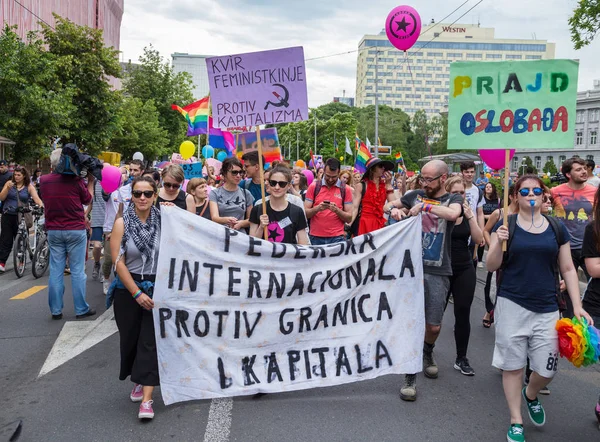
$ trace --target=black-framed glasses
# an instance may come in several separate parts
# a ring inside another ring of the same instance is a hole
[[[277,185],[281,188],[282,188],[286,187],[289,183],[286,181],[268,180],[270,186],[272,187],[276,187]]]
[[[163,185],[164,188],[169,189],[177,189],[182,185],[180,184],[164,182]]]
[[[142,194],[145,198],[150,198],[154,195],[154,191],[147,190],[145,191],[136,190],[132,191],[132,196],[135,198],[141,198]]]
[[[441,174],[433,178],[426,178],[422,176],[419,176],[419,181],[424,184],[428,184],[427,185],[433,182],[443,176],[445,174]]]
[[[528,188],[523,188],[519,190],[520,195],[523,197],[529,196],[531,192],[529,191],[533,191],[534,196],[541,196],[543,193],[543,189],[539,187],[536,187],[532,189]]]
[[[233,176],[237,176],[243,174],[243,171],[241,170],[231,170],[230,172]]]

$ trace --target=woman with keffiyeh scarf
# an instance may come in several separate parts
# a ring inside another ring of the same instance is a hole
[[[120,349],[121,359],[119,380],[125,380],[129,375],[135,384],[129,397],[134,402],[141,402],[138,416],[141,420],[154,418],[152,395],[155,386],[159,385],[159,376],[152,311],[154,304],[152,299],[158,255],[158,248],[160,240],[160,209],[154,205],[157,195],[157,184],[149,177],[137,177],[132,182],[132,202],[121,218],[116,220],[112,231],[111,242],[111,252],[118,277],[125,288],[116,288],[114,292],[114,308],[115,318],[120,335]]]

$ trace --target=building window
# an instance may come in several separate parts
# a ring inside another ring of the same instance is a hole
[[[433,76],[432,74],[426,73],[417,73],[416,76],[418,78],[432,78]]]
[[[482,58],[482,54],[477,54],[467,53],[466,56],[467,59],[480,59]]]
[[[439,67],[427,66],[426,69],[428,71],[442,71],[443,69],[443,67]]]
[[[426,85],[442,85],[442,82],[438,80],[427,80],[426,83]]]
[[[417,87],[416,86],[415,91],[420,92],[431,92],[431,88],[425,87]]]
[[[547,156],[546,158],[546,162],[551,161],[549,162],[554,162],[553,156]]]
[[[562,164],[565,160],[566,162],[566,157],[565,155],[561,155],[560,157],[559,155],[559,163],[562,167]]]
[[[374,103],[373,102],[372,100],[364,100],[364,104],[366,105],[370,105]]]
[[[600,109],[591,109],[589,112],[589,121],[598,121],[600,116]]]
[[[373,86],[367,86],[366,85],[365,90],[373,90]]]
[[[508,54],[510,55],[506,55],[506,59],[511,59],[520,60],[522,59],[522,55],[512,55]]]
[[[597,131],[590,131],[590,144],[592,145],[596,145],[597,143]]]
[[[518,170],[519,164],[519,158],[516,156],[514,156],[512,162],[513,160],[512,169]]]
[[[541,156],[536,156],[535,159],[535,168],[539,170],[541,170],[542,166],[541,161],[542,161]]]
[[[366,62],[373,62],[375,61],[373,57],[367,57],[366,60]]]
[[[487,43],[465,42],[448,42],[433,41],[429,42],[419,42],[420,46],[415,49],[420,49],[426,46],[428,50],[447,50],[470,51],[502,51],[525,52],[537,52],[541,53],[546,52],[546,44],[524,44],[502,43]],[[367,39],[362,42],[360,48],[371,47],[380,47],[393,48],[391,42],[387,39]],[[421,52],[418,56],[422,56]],[[411,52],[410,56],[414,55]]]
[[[582,145],[583,143],[583,132],[576,132],[576,145]]]
[[[461,53],[447,53],[447,58],[458,58],[462,59],[463,54]]]
[[[582,111],[578,111],[576,114],[576,122],[579,123],[583,123],[584,121],[584,112]]]
[[[486,54],[486,59],[502,59],[502,54]]]
[[[541,56],[537,55],[526,55],[525,59],[526,58],[528,60],[537,60],[542,58]]]
[[[443,55],[443,53],[439,52],[429,52],[428,51],[427,56],[432,57],[442,57]]]
[[[594,156],[592,155],[587,155],[586,158],[586,160],[589,160],[594,161]]]

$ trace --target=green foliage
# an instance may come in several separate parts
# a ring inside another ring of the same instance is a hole
[[[105,149],[112,137],[119,129],[117,111],[121,98],[119,92],[114,90],[108,83],[109,77],[119,78],[121,74],[117,50],[105,47],[101,30],[76,25],[70,21],[55,15],[56,24],[54,29],[43,23],[43,41],[54,60],[58,82],[61,86],[72,90],[71,104],[77,108],[71,113],[69,123],[65,132],[57,134],[62,137],[62,142],[74,142],[90,154],[96,154]]]
[[[544,165],[542,170],[550,175],[555,175],[558,171],[554,161],[550,160],[548,160]]]
[[[187,128],[186,120],[177,112],[171,109],[171,104],[178,104],[182,107],[194,101],[191,77],[188,73],[175,73],[169,62],[164,60],[160,53],[151,46],[144,48],[144,54],[139,60],[141,64],[128,70],[128,74],[124,82],[124,90],[127,95],[140,99],[144,102],[152,99],[158,113],[159,127],[167,132],[167,141],[164,147],[169,152],[177,151],[180,144],[185,140]]]
[[[153,100],[142,101],[141,99],[132,97],[125,97],[122,102],[118,110],[120,125],[119,131],[113,138],[110,144],[110,150],[121,153],[124,159],[131,158],[135,152],[140,151],[146,159],[152,159],[171,152],[167,149],[168,143],[167,132],[159,126],[159,114],[154,104]]]
[[[12,28],[5,26],[0,37],[0,109],[0,134],[16,142],[13,158],[18,161],[43,155],[49,151],[52,138],[59,134],[69,134],[71,117],[77,111],[72,101],[75,91],[73,87],[63,85],[60,81],[56,57],[44,49],[43,42],[30,33],[27,44],[22,42]]]
[[[522,159],[525,161],[525,167],[523,167],[522,161],[519,166],[518,171],[518,176],[522,176],[525,172],[525,175],[529,169],[530,173],[536,174],[538,173],[537,168],[534,167],[532,159],[528,156],[526,156]]]
[[[577,6],[568,21],[570,28],[572,41],[574,44],[575,49],[580,49],[590,44],[600,30],[600,0],[579,0]]]

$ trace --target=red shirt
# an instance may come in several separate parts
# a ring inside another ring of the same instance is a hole
[[[40,179],[40,190],[42,195],[45,208],[45,224],[47,230],[85,230],[84,205],[90,204],[92,198],[83,179],[73,175],[53,174],[43,175]]]
[[[314,195],[317,181],[315,181],[309,186],[306,195],[306,201],[312,202],[314,207],[327,200],[342,210],[353,202],[353,191],[346,185],[345,198],[342,202],[341,191],[341,186],[345,185],[338,178],[338,182],[330,188],[323,181],[322,186],[315,200]],[[313,215],[310,221],[310,234],[319,237],[334,237],[344,235],[344,222],[334,213],[330,210],[324,210]]]

